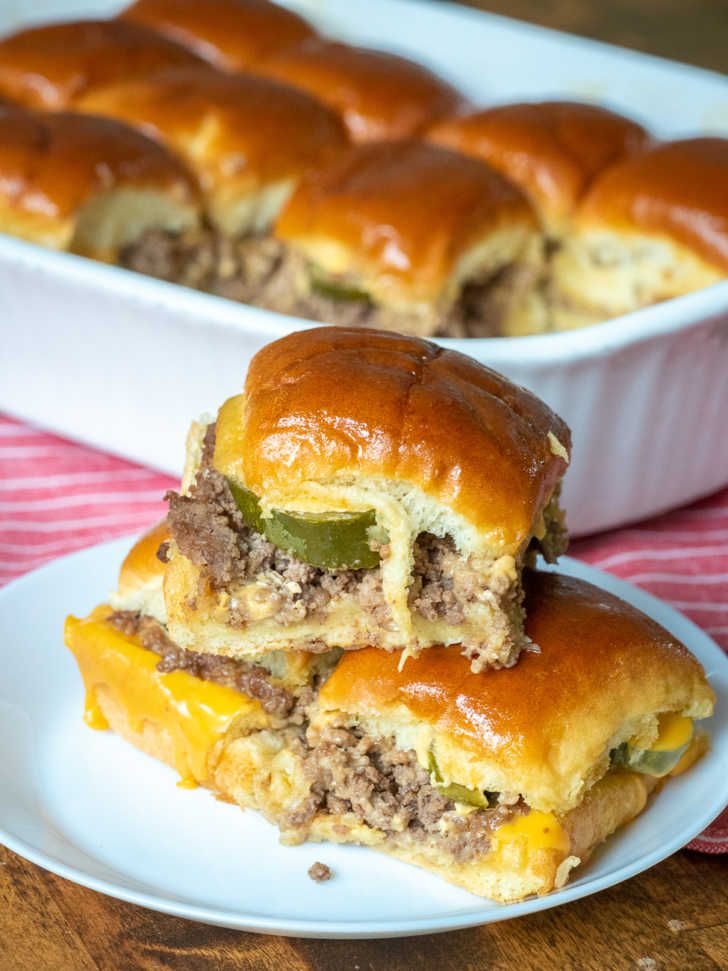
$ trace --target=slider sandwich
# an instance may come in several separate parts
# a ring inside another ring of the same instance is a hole
[[[582,326],[697,290],[725,279],[728,274],[728,139],[706,137],[661,144],[609,168],[597,179],[577,209],[572,230],[553,262],[554,298],[563,326]]]
[[[292,334],[263,348],[251,361],[244,392],[224,402],[213,422],[194,425],[189,437],[186,471],[181,494],[171,493],[168,521],[172,539],[164,589],[170,635],[178,645],[200,652],[249,659],[273,650],[359,649],[370,644],[411,654],[435,644],[458,644],[475,669],[513,664],[528,641],[523,628],[521,571],[537,549],[553,561],[566,546],[566,534],[557,498],[560,480],[568,464],[570,439],[566,425],[533,395],[471,359],[416,338],[348,328],[318,328]]]
[[[398,656],[373,647],[343,655],[326,681],[331,666],[308,671],[305,700],[275,712],[245,690],[252,682],[237,676],[241,663],[228,660],[219,671],[206,658],[169,645],[169,632],[140,608],[145,587],[158,591],[161,564],[153,561],[159,532],[136,547],[122,569],[117,601],[131,612],[100,606],[86,620],[67,619],[66,641],[75,656],[86,687],[86,721],[94,728],[110,727],[145,752],[175,766],[186,783],[207,785],[223,798],[260,811],[280,827],[284,843],[319,840],[367,845],[422,867],[479,895],[506,902],[558,888],[607,836],[646,809],[649,795],[703,754],[708,742],[694,722],[712,714],[714,697],[699,664],[679,642],[637,610],[586,583],[554,574],[526,575],[528,632],[542,650],[526,653],[515,667],[473,674],[456,647],[435,647],[400,666]],[[297,667],[297,680],[317,656],[283,654],[275,663]],[[278,670],[276,683],[292,684],[291,667]]]
[[[354,143],[414,136],[439,119],[463,110],[467,103],[461,93],[424,66],[403,57],[382,51],[357,47],[312,35],[296,45],[287,46],[255,65],[255,71],[302,88],[323,101],[340,114]]]
[[[314,839],[370,846],[428,870],[480,896],[506,902],[560,888],[601,842],[646,808],[649,795],[669,776],[684,770],[706,750],[707,739],[693,724],[713,712],[714,696],[701,667],[685,647],[637,610],[587,583],[554,574],[530,574],[526,580],[527,629],[541,652],[524,654],[514,668],[472,674],[456,647],[436,647],[400,666],[398,656],[372,648],[345,654],[321,689],[305,737],[290,751],[284,746],[272,754],[267,771],[253,771],[246,738],[232,743],[221,760],[220,783],[242,805],[256,805],[280,826],[284,843]]]
[[[313,26],[296,13],[267,0],[158,0],[138,0],[119,15],[123,20],[146,26],[187,47],[200,57],[221,68],[233,71],[247,69],[281,49],[299,42],[315,33]]]
[[[26,29],[0,40],[0,97],[32,107],[54,110],[72,107],[75,100],[95,87],[118,80],[139,77],[166,68],[205,64],[187,49],[143,26],[120,21],[88,20],[47,25]]]
[[[541,269],[540,235],[536,213],[522,192],[484,163],[441,147],[414,141],[393,141],[358,146],[303,178],[276,221],[273,233],[286,249],[280,273],[288,273],[289,284],[263,303],[272,309],[330,323],[378,327],[426,336],[436,334],[459,336],[494,335],[507,328],[507,320],[522,291],[531,286]]]
[[[519,303],[506,320],[503,334],[513,336],[559,329],[564,323],[554,303],[550,278],[551,265],[565,238],[570,232],[575,211],[595,180],[613,165],[650,147],[651,139],[646,130],[630,119],[598,106],[574,102],[534,102],[502,105],[443,120],[430,129],[426,138],[436,143],[482,160],[520,187],[535,207],[543,228],[543,266],[541,276],[532,287],[524,292]]]
[[[276,652],[259,656],[254,664],[183,649],[169,638],[162,588],[165,566],[162,558],[170,535],[162,523],[133,546],[121,568],[117,590],[85,619],[67,618],[64,640],[76,658],[86,688],[85,720],[91,728],[110,728],[143,751],[173,766],[184,785],[205,785],[225,796],[226,792],[215,780],[218,763],[231,739],[255,732],[265,753],[270,749],[267,733],[277,731],[276,740],[286,738],[291,726],[301,726],[318,684],[331,671],[339,652],[313,655],[300,652]]]
[[[167,70],[144,78],[99,87],[77,102],[78,110],[109,116],[134,126],[179,154],[197,177],[202,187],[208,226],[183,236],[151,232],[123,253],[121,263],[132,269],[251,303],[265,302],[265,293],[276,294],[287,276],[279,270],[282,245],[269,236],[270,226],[305,171],[324,164],[349,144],[343,125],[335,113],[301,91],[264,78],[219,72],[205,66]]]
[[[566,231],[577,204],[597,177],[610,166],[641,151],[649,145],[651,138],[643,127],[626,117],[596,105],[564,101],[504,104],[441,120],[427,132],[427,140],[481,159],[519,186],[533,203],[550,238],[557,241]]]
[[[0,231],[42,245],[111,262],[116,261],[120,252],[151,231],[176,234],[199,225],[200,201],[197,182],[177,157],[139,132],[110,119],[59,112],[50,114],[0,104]]]

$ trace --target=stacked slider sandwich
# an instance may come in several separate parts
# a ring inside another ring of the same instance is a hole
[[[182,778],[260,812],[279,827],[285,843],[313,839],[368,845],[425,868],[478,894],[505,901],[557,888],[616,828],[642,811],[666,777],[690,766],[707,744],[695,721],[711,715],[714,697],[699,663],[671,635],[633,608],[583,582],[533,569],[536,550],[553,561],[566,545],[557,487],[569,460],[568,429],[543,403],[485,367],[422,340],[375,331],[322,328],[291,335],[266,347],[252,362],[243,394],[224,402],[214,419],[192,425],[182,491],[171,494],[168,521],[136,545],[123,564],[117,593],[84,620],[69,618],[65,634],[86,685],[88,723],[114,729],[139,747],[176,767]]]

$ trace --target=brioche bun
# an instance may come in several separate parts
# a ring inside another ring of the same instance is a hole
[[[599,106],[576,102],[554,101],[501,105],[439,122],[426,134],[429,140],[483,160],[520,187],[538,210],[546,229],[554,236],[562,235],[578,202],[596,177],[609,166],[643,149],[650,141],[648,133],[634,121]]]
[[[284,49],[256,66],[256,71],[302,88],[326,103],[341,115],[354,142],[361,142],[408,137],[418,133],[437,119],[461,109],[465,104],[463,96],[445,81],[418,63],[387,52],[356,47],[316,36]]]
[[[0,95],[20,104],[52,110],[67,108],[80,96],[98,86],[118,80],[139,77],[164,68],[186,66],[203,63],[187,49],[140,25],[116,20],[86,20],[29,28],[0,40]]]
[[[326,162],[349,143],[339,116],[303,92],[267,79],[239,74],[226,74],[203,66],[162,72],[147,78],[121,82],[95,90],[78,102],[78,109],[116,118],[136,127],[167,145],[183,158],[200,180],[207,202],[208,215],[215,226],[228,236],[267,229],[303,172]]]
[[[646,749],[656,739],[659,714],[673,711],[697,720],[711,715],[715,698],[699,662],[668,632],[633,607],[584,581],[551,573],[526,572],[526,630],[539,651],[524,653],[514,668],[473,674],[456,647],[432,648],[401,666],[399,657],[373,648],[344,655],[319,696],[320,721],[334,714],[349,716],[373,735],[395,736],[400,748],[415,749],[426,766],[428,752],[433,751],[442,779],[478,790],[519,792],[533,810],[564,813],[581,803],[587,791],[609,768],[610,751],[636,736]]]
[[[245,69],[283,48],[297,43],[314,34],[314,28],[301,16],[267,0],[149,0],[138,0],[120,14],[121,19],[149,27],[192,50],[196,54],[222,68],[233,70]]]
[[[174,232],[197,226],[200,216],[199,187],[182,162],[160,145],[136,131],[111,119],[65,113],[41,114],[10,106],[0,106],[0,229],[9,234],[56,249],[66,250],[107,261],[114,261],[121,247],[134,241],[148,229],[158,228]]]
[[[554,287],[561,302],[590,319],[603,319],[714,284],[728,276],[728,139],[704,137],[662,144],[611,167],[599,177],[582,201],[576,213],[573,231],[555,258],[553,268]]]
[[[228,400],[218,414],[214,464],[221,473],[238,479],[270,505],[282,509],[299,508],[308,484],[316,484],[316,493],[332,489],[321,501],[334,502],[339,489],[362,487],[371,480],[372,489],[401,497],[406,491],[412,516],[422,518],[419,529],[441,535],[449,531],[459,548],[484,551],[496,556],[519,551],[528,542],[568,462],[569,432],[565,423],[534,395],[466,356],[419,339],[375,331],[329,327],[300,331],[265,346],[251,361],[243,395]]]
[[[428,316],[435,306],[443,311],[454,302],[466,281],[498,270],[522,257],[538,233],[536,215],[521,192],[484,164],[441,147],[411,140],[357,146],[329,165],[304,177],[275,224],[275,235],[304,256],[319,274],[366,292],[377,305]]]

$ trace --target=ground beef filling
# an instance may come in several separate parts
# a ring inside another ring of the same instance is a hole
[[[332,600],[345,594],[352,596],[383,625],[389,620],[389,611],[383,600],[380,569],[327,571],[307,564],[275,546],[263,536],[246,525],[224,477],[211,467],[211,459],[214,442],[214,426],[209,426],[206,435],[201,469],[188,497],[168,492],[169,509],[168,518],[171,533],[181,553],[198,566],[215,589],[227,589],[255,578],[266,577],[273,617],[278,624],[287,625],[311,616],[322,616]],[[232,604],[230,621],[244,627],[248,621],[244,610]]]
[[[466,284],[458,300],[446,309],[433,308],[420,311],[396,311],[376,305],[366,298],[354,299],[331,295],[325,287],[310,286],[310,272],[303,258],[281,242],[268,235],[255,235],[231,239],[210,228],[175,234],[152,228],[122,250],[119,263],[128,268],[152,276],[279,312],[334,325],[373,327],[425,336],[493,336],[499,334],[511,303],[531,284],[534,271],[529,266],[513,265]],[[346,281],[341,281],[342,292],[347,289]]]
[[[309,877],[315,882],[321,883],[329,880],[333,875],[331,868],[327,865],[319,861],[315,861],[307,871]]]
[[[455,804],[431,785],[429,774],[419,763],[414,752],[399,750],[393,739],[376,739],[362,733],[360,729],[330,726],[310,744],[301,741],[304,773],[310,784],[310,794],[289,816],[287,822],[293,828],[305,828],[315,816],[321,813],[354,815],[358,821],[383,832],[390,838],[404,843],[426,841],[438,845],[458,862],[467,862],[487,852],[493,832],[514,816],[528,811],[526,805],[515,795],[502,794],[499,803],[490,809],[473,811],[463,815],[455,812]]]
[[[131,611],[116,611],[109,616],[109,622],[118,630],[126,635],[138,637],[143,646],[160,657],[157,668],[160,672],[184,671],[195,677],[230,687],[258,700],[265,711],[274,716],[290,718],[313,701],[315,689],[307,688],[297,697],[284,688],[273,683],[269,674],[263,667],[227,657],[198,653],[181,648],[170,640],[163,626],[153,618]]]
[[[231,590],[254,579],[265,579],[270,617],[283,626],[314,617],[323,618],[332,601],[344,596],[354,598],[379,626],[386,626],[390,619],[389,609],[383,598],[381,569],[359,570],[325,570],[309,565],[277,547],[245,523],[226,481],[212,466],[216,428],[211,423],[205,434],[200,470],[188,496],[168,492],[170,531],[181,553],[200,568],[206,580],[217,590]],[[440,620],[450,624],[462,624],[468,606],[481,596],[486,579],[483,564],[473,564],[461,557],[450,538],[424,533],[417,538],[414,551],[414,573],[409,595],[409,608],[429,621]],[[520,585],[512,584],[505,575],[494,575],[488,584],[490,594],[502,611],[504,625],[520,608]],[[233,596],[230,609],[230,622],[244,628],[251,620]]]
[[[441,538],[424,532],[417,538],[414,548],[414,564],[413,579],[409,593],[409,607],[429,621],[441,620],[452,625],[462,624],[465,619],[465,608],[475,600],[482,591],[485,582],[483,572],[461,557],[450,537]],[[511,614],[516,607],[520,596],[520,590],[512,585],[505,575],[493,577],[488,585],[490,590],[500,601],[501,610]]]

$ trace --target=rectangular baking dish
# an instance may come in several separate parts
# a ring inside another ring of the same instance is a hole
[[[310,324],[35,246],[0,234],[0,409],[62,433],[174,474],[181,470],[184,433],[191,417],[214,410],[224,397],[240,391],[249,359],[264,343]],[[573,534],[584,534],[636,520],[707,494],[728,482],[728,282],[582,331],[516,339],[441,340],[503,372],[540,395],[568,421],[574,431],[574,459],[566,480],[565,501]],[[398,0],[301,0],[290,4],[329,33],[352,42],[398,51],[428,63],[479,103],[564,97],[595,100],[632,115],[663,137],[709,132],[728,135],[728,83],[719,75],[450,5]],[[0,32],[23,24],[115,13],[120,3],[37,0],[30,12],[22,4],[0,3]]]

